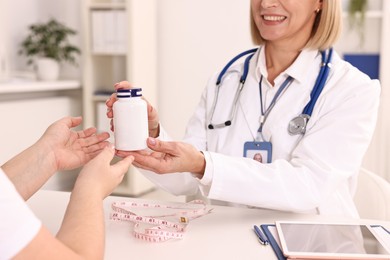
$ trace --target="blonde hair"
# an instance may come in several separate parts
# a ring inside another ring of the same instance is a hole
[[[311,36],[309,40],[304,48],[317,49],[321,50],[325,50],[331,47],[338,39],[342,29],[342,19],[341,0],[322,0],[322,8],[316,15],[315,21],[313,27]],[[255,45],[262,45],[267,41],[262,38],[253,18],[253,11],[251,7],[250,23],[252,40]]]

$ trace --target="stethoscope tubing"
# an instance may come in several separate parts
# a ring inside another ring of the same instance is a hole
[[[217,78],[216,85],[216,91],[213,103],[211,110],[210,122],[208,125],[209,129],[221,128],[226,126],[230,126],[236,110],[239,97],[244,86],[249,70],[249,61],[254,55],[258,48],[254,48],[239,54],[227,63],[224,67],[220,73]],[[244,64],[243,72],[240,78],[239,86],[236,92],[230,112],[228,120],[223,123],[215,124],[212,123],[213,116],[215,111],[218,99],[220,87],[224,76],[227,72],[230,67],[239,59],[247,54]],[[330,48],[327,56],[325,51],[321,51],[321,67],[319,73],[312,91],[310,95],[310,101],[306,105],[301,115],[297,116],[304,118],[305,124],[302,128],[301,134],[305,133],[306,124],[310,118],[315,105],[324,87],[330,71],[331,65],[331,61],[333,53],[333,48]],[[296,134],[300,132],[293,133],[289,130],[290,134]]]
[[[216,82],[216,85],[220,85],[220,84],[222,81],[223,76],[226,74],[227,70],[231,67],[233,63],[239,59],[244,56],[252,53],[253,54],[258,50],[258,48],[254,48],[241,53],[228,62],[222,70],[219,75]],[[240,81],[245,81],[246,79],[247,73],[248,75],[249,66],[244,66],[244,71],[241,77]],[[254,55],[249,56],[251,57]]]
[[[210,122],[207,127],[210,129],[220,128],[231,125],[231,122],[233,118],[237,108],[237,104],[246,80],[249,70],[249,63],[254,54],[258,48],[253,49],[249,50],[242,53],[233,58],[223,69],[217,78],[215,96],[211,110]],[[222,123],[214,124],[212,122],[212,118],[213,118],[217,103],[222,80],[227,71],[235,61],[244,56],[250,54],[250,55],[246,57],[244,64],[243,72],[240,78],[239,86],[236,91],[232,106],[230,111],[228,120]]]
[[[330,48],[329,51],[327,59],[325,51],[321,51],[322,59],[322,63],[320,71],[320,74],[313,89],[309,103],[306,105],[302,113],[306,115],[311,116],[312,112],[317,101],[324,87],[330,71],[331,65],[331,61],[333,53],[333,48]]]

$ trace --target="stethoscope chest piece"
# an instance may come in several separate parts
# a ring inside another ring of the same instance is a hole
[[[292,119],[289,123],[288,127],[288,131],[290,135],[296,135],[303,134],[305,133],[307,124],[310,117],[310,116],[306,114],[302,114]]]

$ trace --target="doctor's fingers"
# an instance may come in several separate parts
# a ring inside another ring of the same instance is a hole
[[[181,172],[204,173],[205,167],[205,159],[203,153],[190,144],[182,142],[165,142],[152,138],[148,138],[148,145],[150,149],[160,152],[165,153],[162,158],[154,158],[161,161],[157,172],[158,173]],[[154,167],[150,163],[149,166]],[[155,155],[152,153],[153,157]]]
[[[110,97],[110,98],[106,100],[107,112],[106,114],[108,118],[113,118],[113,113],[112,109],[113,105],[117,100],[116,93],[113,93]]]
[[[156,109],[147,101],[145,100],[147,103],[148,119],[150,121],[152,120],[159,121],[158,117],[158,113]]]
[[[147,150],[133,151],[122,151],[118,150],[115,154],[120,157],[130,156],[134,157],[133,165],[139,168],[151,171],[158,173],[166,173],[175,172],[177,167],[177,162],[175,162],[175,157],[165,153],[157,152]]]
[[[136,157],[137,155],[141,155],[148,156],[153,152],[147,150],[131,151],[116,150],[116,155],[120,157],[125,157],[130,155]]]
[[[154,168],[150,167],[147,165],[145,165],[141,163],[137,162],[136,157],[133,162],[133,165],[138,168],[154,172],[156,172]]]
[[[179,154],[181,149],[180,148],[180,143],[178,142],[167,142],[159,140],[158,139],[149,137],[147,140],[147,143],[148,147],[154,151],[166,153],[170,154],[175,155]]]
[[[110,122],[110,129],[113,133],[114,131],[114,126],[113,119],[111,119]]]
[[[150,155],[151,156],[138,154],[134,156],[134,160],[133,164],[137,167],[147,170],[152,171],[156,173],[161,174],[176,172],[178,171],[177,167],[177,163],[175,161],[175,157],[173,157],[168,154],[164,154],[156,156],[156,152]]]
[[[122,81],[120,82],[119,82],[115,84],[114,85],[115,90],[122,89],[128,89],[135,88],[127,81]]]

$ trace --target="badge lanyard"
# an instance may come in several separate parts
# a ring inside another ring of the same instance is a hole
[[[263,76],[261,76],[261,78],[259,82],[259,90],[261,114],[260,119],[260,125],[258,129],[257,134],[256,141],[265,141],[265,140],[262,133],[262,129],[265,122],[269,114],[273,108],[276,103],[276,102],[279,97],[288,86],[289,86],[293,79],[290,75],[282,84],[275,95],[267,109],[264,112],[264,108],[265,104],[263,106],[262,88],[262,84]]]
[[[269,114],[275,105],[277,101],[280,96],[284,91],[292,82],[293,78],[290,76],[284,81],[276,93],[270,104],[267,109],[264,109],[262,97],[262,83],[263,77],[262,75],[259,84],[260,101],[261,115],[259,121],[260,121],[260,125],[257,132],[257,136],[255,141],[251,142],[246,142],[244,145],[244,157],[248,157],[258,161],[262,163],[271,163],[272,159],[272,146],[271,142],[266,142],[263,136],[262,132],[263,126]]]

